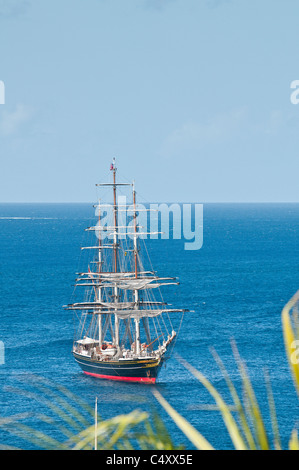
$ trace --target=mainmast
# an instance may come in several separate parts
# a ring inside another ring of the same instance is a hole
[[[137,224],[136,201],[136,195],[135,186],[133,182],[133,193],[134,225],[134,251],[135,273],[135,279],[139,278],[138,277],[138,263],[137,252],[138,248],[137,243]],[[136,354],[140,354],[140,320],[139,318],[135,318],[135,337],[136,335],[135,348]],[[135,305],[135,309],[139,309],[139,293],[138,289],[135,289],[134,294]]]
[[[138,251],[137,244],[137,222],[136,203],[136,193],[134,183],[133,184],[133,197],[134,221],[134,255],[135,273],[135,277],[137,280],[138,274],[138,264],[137,255]]]
[[[99,243],[98,264],[99,281],[99,285],[97,291],[97,299],[96,299],[100,304],[102,301],[102,290],[100,274],[102,269],[102,256],[101,237],[101,233],[99,230],[99,238],[98,236]],[[102,343],[102,315],[98,315],[98,327],[99,341],[99,345],[103,344]],[[101,202],[99,198],[99,203],[98,207],[99,213],[99,221],[98,219],[99,228],[101,228]]]
[[[113,208],[114,214],[114,241],[113,245],[114,253],[114,272],[116,273],[118,272],[117,259],[118,234],[117,213],[116,187],[116,172],[117,170],[115,162],[115,158],[113,158],[113,162],[111,165],[111,169],[113,172],[113,198],[114,204]],[[115,344],[119,349],[119,319],[117,313],[118,308],[116,306],[115,311],[115,324],[114,322],[115,330]],[[114,301],[116,305],[118,302],[118,288],[115,283],[114,292]]]
[[[113,171],[113,189],[114,209],[113,207],[114,215],[114,264],[114,271],[116,274],[117,270],[117,220],[117,212],[116,191],[116,173],[117,169],[115,163],[115,157],[113,160],[113,165],[112,163],[111,168]]]

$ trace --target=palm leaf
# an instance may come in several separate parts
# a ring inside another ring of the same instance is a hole
[[[214,399],[218,407],[231,438],[236,450],[248,450],[245,440],[230,410],[230,407],[225,402],[219,393],[214,386],[210,383],[206,377],[181,357],[177,356],[179,360],[185,368],[189,370],[202,384],[210,393]]]
[[[297,429],[292,432],[291,438],[289,444],[289,450],[299,450],[299,442]]]
[[[267,390],[268,400],[270,411],[272,427],[274,438],[274,446],[276,450],[281,450],[281,443],[279,429],[276,411],[275,403],[271,384],[270,375],[268,371],[265,371],[265,378]]]
[[[299,396],[299,359],[296,354],[296,346],[299,346],[298,339],[298,322],[297,311],[299,299],[299,290],[290,300],[283,309],[282,314],[282,320],[284,339],[285,344],[286,352],[293,377],[295,385],[298,394]],[[296,323],[297,329],[293,328],[292,321]],[[291,313],[292,309],[294,312],[294,319],[291,318]]]
[[[248,412],[251,418],[255,431],[256,440],[259,446],[263,450],[270,450],[269,442],[263,419],[249,376],[247,372],[245,363],[241,358],[238,351],[237,347],[234,341],[232,341],[232,346],[233,350],[242,380],[243,386]]]
[[[155,397],[159,402],[165,410],[183,432],[186,436],[194,445],[197,449],[202,450],[214,450],[210,444],[192,425],[175,410],[171,406],[159,392],[155,389],[153,393]]]
[[[88,448],[94,443],[95,433],[96,431],[97,440],[100,448],[108,450],[113,449],[117,449],[119,441],[123,441],[128,444],[130,440],[129,432],[132,428],[138,425],[148,419],[148,414],[136,410],[128,414],[116,416],[108,420],[98,423],[97,429],[95,432],[95,426],[93,425],[86,429],[76,436],[76,441],[78,441],[72,450],[80,450]]]
[[[256,445],[247,418],[246,413],[243,406],[235,387],[222,361],[215,350],[212,348],[212,353],[214,358],[218,365],[222,373],[227,385],[239,416],[240,423],[245,437],[249,448],[252,450],[256,450]]]

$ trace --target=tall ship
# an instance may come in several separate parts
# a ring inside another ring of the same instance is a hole
[[[76,297],[77,288],[82,288],[80,300],[65,306],[66,309],[74,311],[77,325],[72,352],[74,358],[85,374],[103,379],[150,384],[155,383],[162,366],[169,358],[174,346],[177,334],[173,327],[172,314],[181,314],[181,320],[186,309],[176,309],[163,300],[162,287],[179,284],[177,278],[169,277],[160,277],[153,271],[149,257],[147,256],[148,267],[144,261],[144,250],[148,255],[144,238],[151,234],[158,236],[158,232],[151,232],[145,227],[139,224],[139,213],[151,210],[137,204],[134,183],[120,183],[116,181],[117,167],[114,159],[110,168],[113,181],[95,185],[105,190],[112,190],[112,204],[103,204],[101,198],[96,206],[97,225],[85,229],[89,232],[93,232],[95,242],[80,249],[92,254],[89,259],[88,265],[84,272],[77,273],[74,293]],[[127,185],[130,193],[130,203],[119,203],[118,192],[123,190]]]

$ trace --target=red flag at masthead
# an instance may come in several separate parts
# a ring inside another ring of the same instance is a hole
[[[111,163],[110,168],[111,172],[113,170],[116,170],[115,161],[115,156],[113,159],[113,163]]]

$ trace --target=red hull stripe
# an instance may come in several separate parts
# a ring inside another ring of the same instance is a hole
[[[85,374],[99,378],[113,380],[131,382],[138,382],[150,384],[155,384],[156,380],[156,378],[138,377],[131,377],[113,376],[105,375],[92,373],[84,371]]]

